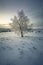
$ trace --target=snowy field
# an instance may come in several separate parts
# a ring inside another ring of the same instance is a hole
[[[0,65],[43,65],[43,31],[39,32],[37,32],[33,31],[35,32],[30,32],[26,34],[25,35],[23,38],[19,37],[16,37],[18,36],[13,33],[15,32],[12,32],[0,33]]]

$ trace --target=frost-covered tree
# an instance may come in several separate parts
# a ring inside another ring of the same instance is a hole
[[[19,32],[18,31],[21,33],[21,37],[23,37],[23,31],[26,31],[28,27],[29,20],[27,16],[26,17],[23,10],[22,10],[18,12],[18,17],[14,16],[14,17],[15,18],[11,19],[12,23],[11,25],[15,32]]]

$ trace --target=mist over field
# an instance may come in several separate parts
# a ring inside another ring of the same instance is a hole
[[[18,35],[13,32],[1,32],[0,35],[0,65],[43,65],[43,30],[34,30],[27,33],[24,33],[24,37],[22,38]]]

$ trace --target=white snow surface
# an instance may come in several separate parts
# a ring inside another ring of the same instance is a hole
[[[25,35],[23,38],[19,37],[16,37],[18,36],[13,33],[15,32],[9,32],[5,33],[0,33],[0,65],[43,65],[43,31],[42,33],[40,32],[41,33],[37,32],[38,33],[34,32],[29,32],[26,34]]]

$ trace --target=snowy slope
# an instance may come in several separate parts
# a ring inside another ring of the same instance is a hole
[[[8,32],[6,33],[0,33],[0,65],[43,65],[43,33],[38,33],[32,32],[27,34],[26,33],[24,38],[16,37],[18,36],[13,33],[15,32]]]

